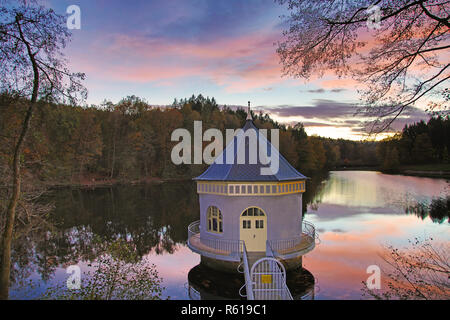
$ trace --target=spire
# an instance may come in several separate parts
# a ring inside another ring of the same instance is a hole
[[[253,120],[251,115],[250,104],[250,100],[248,103],[248,107],[247,116],[246,120],[250,120],[251,122]]]

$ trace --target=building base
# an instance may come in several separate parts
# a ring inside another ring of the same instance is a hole
[[[219,271],[230,273],[238,273],[237,269],[241,262],[236,262],[226,261],[215,259],[203,256],[201,256],[201,264],[212,269]],[[280,259],[286,270],[287,271],[294,270],[302,267],[302,256],[300,256],[295,258],[283,260]],[[261,258],[265,257],[265,253],[249,253],[249,267],[251,268],[254,262]]]
[[[234,273],[228,273],[209,268],[203,264],[199,264],[190,270],[188,274],[188,285],[196,291],[191,291],[190,298],[194,300],[226,300],[230,299],[237,300],[246,300],[239,295],[239,290],[245,282],[245,278],[242,274]],[[315,298],[315,280],[313,275],[308,270],[301,268],[287,272],[287,283],[294,300],[311,300]]]
[[[203,265],[207,267],[218,271],[230,273],[238,273],[237,269],[240,264],[240,262],[236,262],[226,261],[215,259],[203,256],[201,256],[201,265]]]

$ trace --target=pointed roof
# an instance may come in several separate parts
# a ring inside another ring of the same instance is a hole
[[[229,143],[223,151],[209,167],[204,173],[193,179],[197,181],[244,181],[248,182],[263,181],[267,182],[304,180],[308,178],[296,170],[279,152],[264,135],[260,133],[258,129],[254,124],[251,117],[249,105],[247,120],[241,131],[236,134],[234,138],[234,143]],[[266,145],[268,158],[262,159],[259,154],[255,164],[249,163],[249,141],[244,133],[250,130],[255,130],[258,145]],[[279,161],[278,171],[269,173],[265,175],[261,174],[261,169],[269,170],[270,166],[269,160],[272,156],[278,157]],[[238,164],[238,150],[241,151],[245,150],[245,164]],[[227,155],[235,160],[231,163],[226,163]],[[271,150],[275,153],[271,156]]]

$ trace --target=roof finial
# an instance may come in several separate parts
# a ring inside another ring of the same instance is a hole
[[[250,101],[248,101],[248,105],[247,118],[246,120],[251,120],[251,121],[253,120],[251,114],[250,105]]]

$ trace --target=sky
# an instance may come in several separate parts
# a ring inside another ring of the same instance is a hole
[[[336,138],[360,139],[362,121],[353,116],[358,98],[357,83],[350,79],[327,76],[307,81],[284,76],[276,51],[276,43],[281,40],[284,28],[281,16],[287,12],[285,7],[272,0],[151,0],[122,1],[118,0],[45,0],[46,4],[59,13],[65,13],[68,6],[79,5],[81,12],[81,30],[72,30],[73,38],[65,51],[72,70],[86,73],[85,85],[89,91],[88,104],[99,104],[106,99],[115,103],[125,96],[135,95],[145,99],[152,105],[170,105],[175,98],[184,98],[199,94],[215,98],[220,105],[245,106],[250,100],[254,109],[267,112],[277,121],[290,124],[300,121],[304,123],[307,133]],[[428,118],[422,110],[415,110],[407,119],[401,119],[394,128],[401,129],[405,123]]]

